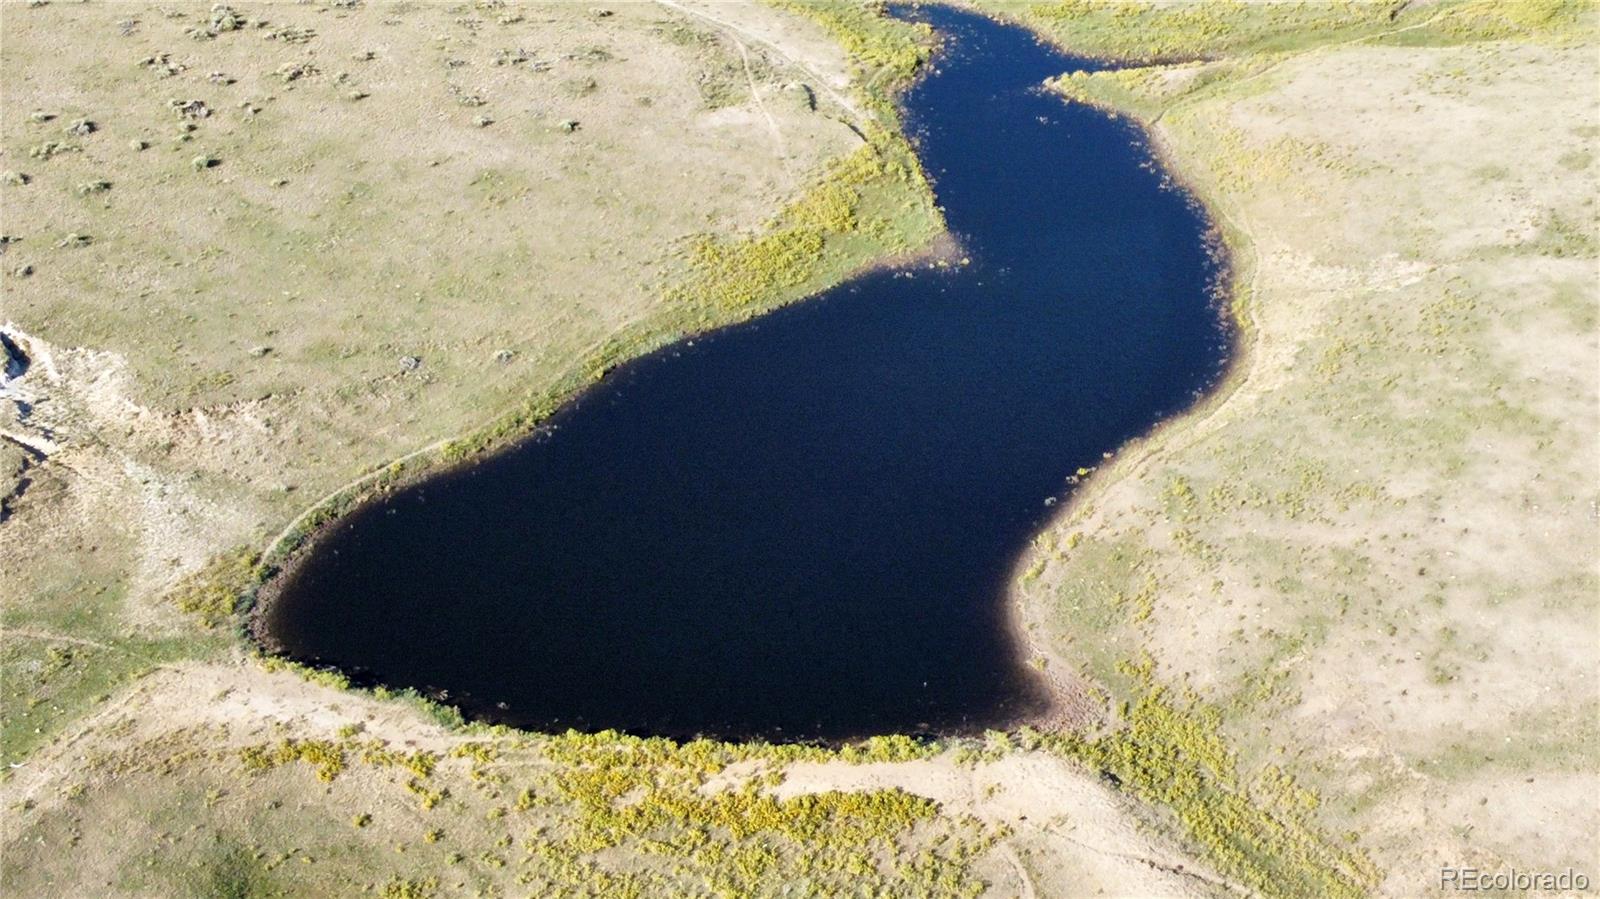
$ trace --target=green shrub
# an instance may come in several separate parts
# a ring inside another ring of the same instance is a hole
[[[216,557],[201,569],[185,578],[169,595],[170,600],[182,611],[196,617],[206,628],[214,628],[230,620],[246,601],[250,592],[259,581],[258,558],[254,551],[246,547],[240,547]]]

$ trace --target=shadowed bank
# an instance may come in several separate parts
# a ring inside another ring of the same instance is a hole
[[[1208,251],[1207,222],[1186,195],[1169,187],[1135,127],[1038,91],[1042,79],[1096,63],[1060,55],[1022,30],[942,7],[917,12],[946,36],[945,53],[904,99],[906,125],[971,264],[953,271],[878,271],[755,321],[681,343],[622,367],[557,413],[539,433],[505,452],[372,501],[330,528],[286,576],[263,621],[268,641],[296,660],[338,666],[360,679],[430,691],[475,717],[538,729],[619,729],[645,735],[841,739],[887,732],[969,732],[1038,716],[1051,701],[1041,678],[1025,665],[1003,600],[1016,558],[1069,491],[1073,474],[1192,402],[1219,376],[1230,338],[1211,295],[1219,267]]]

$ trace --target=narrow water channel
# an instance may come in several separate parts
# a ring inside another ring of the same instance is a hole
[[[537,434],[505,452],[372,501],[329,528],[287,574],[261,623],[267,642],[295,660],[338,667],[363,680],[443,695],[472,717],[543,730],[616,728],[643,735],[844,739],[885,732],[967,732],[1015,723],[1043,710],[1050,699],[1015,638],[1005,600],[1016,559],[1070,491],[1070,476],[1194,401],[1221,373],[1230,335],[1208,291],[1218,275],[1203,214],[1168,181],[1135,127],[1041,91],[1044,78],[1096,64],[1040,46],[1028,32],[968,13],[933,6],[917,13],[946,36],[946,52],[904,99],[905,121],[970,265],[942,273],[921,268],[871,273],[758,320],[681,343],[622,367],[563,409]]]

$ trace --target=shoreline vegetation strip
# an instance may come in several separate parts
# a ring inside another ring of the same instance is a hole
[[[775,7],[815,19],[849,51],[857,66],[858,95],[875,118],[858,130],[863,145],[829,163],[812,176],[810,186],[753,233],[740,235],[699,234],[688,238],[678,254],[685,258],[660,288],[665,313],[617,332],[550,386],[475,431],[370,470],[365,476],[321,499],[260,553],[271,574],[321,527],[373,495],[442,467],[472,459],[520,439],[612,369],[691,335],[737,324],[809,296],[882,259],[924,252],[945,226],[914,150],[900,132],[896,99],[934,52],[934,35],[929,28],[884,18],[868,5],[773,0]]]

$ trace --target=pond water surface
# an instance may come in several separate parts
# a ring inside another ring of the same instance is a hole
[[[938,65],[904,97],[904,119],[970,266],[874,272],[752,322],[686,341],[619,368],[555,415],[537,434],[505,452],[373,500],[329,528],[288,573],[260,622],[267,642],[298,661],[339,667],[361,680],[441,694],[472,717],[543,730],[616,728],[643,735],[842,739],[887,732],[963,732],[1012,724],[1044,711],[1051,698],[1014,635],[1006,595],[1019,556],[1069,493],[1072,474],[1192,403],[1220,374],[1231,340],[1209,291],[1218,277],[1203,213],[1167,182],[1135,127],[1039,90],[1044,78],[1099,64],[1058,54],[1018,28],[934,6],[917,12],[947,37]]]

